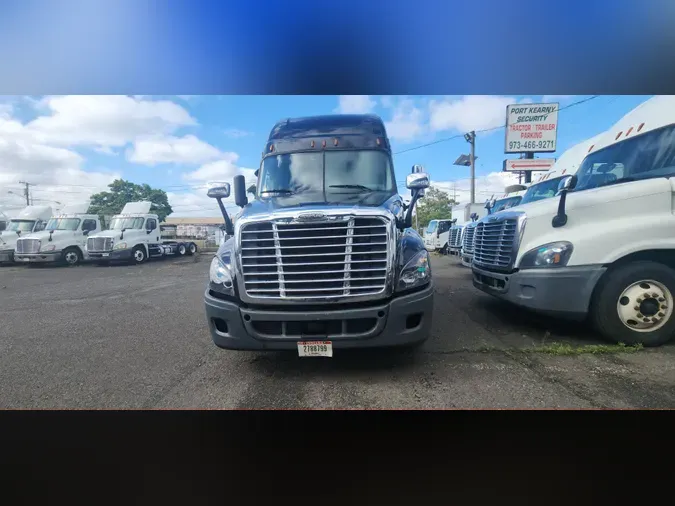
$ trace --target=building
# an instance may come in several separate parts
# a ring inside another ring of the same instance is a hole
[[[222,216],[218,217],[177,217],[169,216],[162,224],[171,228],[175,227],[175,235],[180,238],[191,239],[205,240],[207,244],[220,244],[225,240],[226,235],[223,229],[224,223]]]

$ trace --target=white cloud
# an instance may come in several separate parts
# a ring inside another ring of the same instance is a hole
[[[206,195],[208,188],[227,182],[232,184],[234,176],[241,174],[245,176],[247,187],[256,182],[255,169],[239,167],[236,163],[239,158],[238,154],[233,152],[226,152],[221,155],[221,159],[204,164],[196,170],[182,175],[183,179],[189,183],[181,191],[166,192],[170,203],[174,209],[173,216],[221,216],[217,202]],[[237,211],[234,202],[234,195],[233,190],[231,195],[228,199],[224,199],[225,206]]]
[[[25,204],[21,196],[23,187],[18,181],[26,181],[34,184],[31,189],[35,202],[57,206],[55,200],[64,204],[84,201],[93,193],[107,189],[107,184],[120,177],[120,173],[105,171],[86,171],[81,168],[83,157],[74,151],[64,147],[45,144],[35,133],[20,122],[6,115],[0,117],[0,206],[12,206],[19,209]]]
[[[409,99],[402,99],[394,108],[391,121],[385,122],[385,127],[388,135],[391,139],[403,142],[410,142],[424,133],[426,129],[424,122],[424,115],[422,110],[416,107],[413,101]]]
[[[127,159],[132,162],[152,166],[164,163],[191,164],[200,164],[220,158],[223,154],[219,149],[199,139],[193,135],[187,135],[182,137],[168,136],[160,136],[146,137],[137,139],[133,146],[127,153]]]
[[[507,105],[520,102],[513,97],[468,95],[459,99],[438,101],[434,100],[429,101],[430,123],[430,128],[434,131],[456,130],[462,132],[468,132],[474,130],[483,130],[498,127],[505,124],[506,110]]]
[[[182,175],[184,179],[190,181],[227,181],[232,179],[239,172],[236,163],[239,157],[237,153],[229,152],[223,153],[221,159],[203,165],[196,170]]]
[[[141,136],[168,134],[181,127],[196,125],[196,121],[183,107],[169,100],[146,100],[142,98],[121,95],[85,96],[72,95],[66,96],[46,97],[40,101],[40,105],[48,110],[49,115],[41,116],[26,125],[26,130],[42,142],[61,146],[76,146],[121,147]]]
[[[493,195],[497,197],[502,194],[507,186],[518,183],[518,175],[510,172],[493,172],[486,175],[476,177],[475,190],[475,202],[482,203]],[[444,191],[452,198],[455,196],[458,203],[466,203],[470,202],[470,178],[467,178],[454,181],[432,181],[432,186]]]
[[[375,101],[371,99],[369,95],[339,95],[339,104],[335,111],[335,112],[343,114],[363,114],[372,112],[372,111],[376,105]]]

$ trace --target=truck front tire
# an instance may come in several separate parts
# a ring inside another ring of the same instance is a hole
[[[610,269],[601,281],[591,307],[591,316],[596,327],[608,341],[630,345],[640,344],[646,347],[655,347],[669,342],[675,335],[675,315],[673,305],[673,294],[675,294],[675,270],[663,264],[650,261],[637,261]]]
[[[79,264],[82,260],[82,254],[78,248],[74,247],[69,247],[63,251],[62,255],[62,259],[65,264],[69,266],[74,266]]]
[[[147,256],[144,247],[140,246],[137,246],[133,248],[132,253],[132,257],[131,259],[134,264],[141,264],[146,261]]]

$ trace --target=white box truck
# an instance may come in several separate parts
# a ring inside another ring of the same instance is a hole
[[[671,340],[675,334],[675,319],[673,315],[675,282],[675,96],[656,96],[637,107],[596,140],[575,175],[565,175],[558,184],[559,196],[521,206],[516,209],[492,215],[477,226],[473,263],[474,285],[481,290],[527,308],[577,318],[588,318],[607,339],[614,342],[658,346]]]
[[[14,261],[17,240],[23,235],[44,230],[47,220],[52,216],[52,210],[50,206],[27,206],[14,218],[10,220],[5,230],[0,231],[0,263],[10,263]]]
[[[425,248],[429,251],[441,250],[447,243],[449,229],[452,225],[452,220],[447,219],[445,220],[431,220],[424,232],[424,242]]]
[[[40,263],[61,263],[72,266],[80,263],[87,258],[86,247],[87,236],[101,231],[101,224],[98,216],[94,214],[88,214],[89,202],[65,206],[58,214],[51,217],[44,230],[30,234],[17,240],[14,258],[16,262],[29,264]]]
[[[192,255],[198,251],[196,243],[189,241],[180,241],[162,238],[158,216],[150,212],[152,203],[145,201],[127,203],[120,214],[113,216],[110,222],[109,229],[89,236],[87,243],[87,255],[94,261],[100,264],[106,264],[112,261],[122,260],[138,264],[144,263],[148,258],[158,258],[175,255],[182,256],[187,254]]]

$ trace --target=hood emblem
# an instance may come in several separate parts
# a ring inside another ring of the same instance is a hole
[[[312,212],[310,213],[303,213],[299,215],[296,217],[296,221],[317,221],[321,220],[326,219],[326,213]]]

